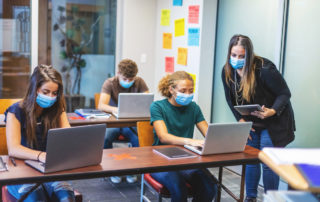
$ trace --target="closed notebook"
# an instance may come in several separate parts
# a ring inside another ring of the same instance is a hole
[[[159,148],[153,149],[153,151],[169,159],[173,159],[188,158],[196,157],[197,155],[193,153],[179,147],[165,147],[163,148]]]
[[[76,113],[81,116],[86,118],[89,117],[106,117],[106,118],[110,116],[111,115],[107,113],[100,110],[94,109],[76,109],[75,112]]]
[[[297,168],[307,181],[309,183],[310,187],[320,187],[320,165],[304,164],[297,164],[295,165]]]

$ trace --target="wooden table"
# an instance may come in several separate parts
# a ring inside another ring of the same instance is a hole
[[[227,166],[251,164],[259,162],[258,156],[259,150],[247,146],[244,152],[203,156],[198,156],[193,158],[170,160],[160,155],[153,152],[152,149],[156,147],[171,147],[169,146],[156,146],[154,147],[119,148],[104,149],[102,161],[100,165],[92,166],[64,171],[57,172],[50,174],[43,174],[24,164],[23,160],[16,160],[17,165],[15,168],[9,161],[8,163],[9,171],[0,172],[0,187],[13,184],[34,183],[38,183],[63,180],[71,180],[95,178],[114,176],[138,174],[153,172],[157,172],[178,170],[200,168]],[[2,196],[1,192],[0,199]]]
[[[288,182],[289,186],[295,189],[300,190],[308,191],[316,193],[320,193],[320,188],[317,188],[311,187],[304,177],[303,177],[298,169],[293,165],[278,165],[271,160],[264,152],[260,152],[259,155],[259,159],[268,166],[277,174],[281,177]]]
[[[118,119],[112,115],[108,118],[103,118],[85,119],[81,119],[81,117],[75,113],[67,113],[68,119],[71,126],[87,125],[94,124],[98,124],[105,123],[109,129],[110,128],[116,127],[114,128],[120,127],[135,127],[137,122],[140,121],[148,121],[151,119],[149,118],[136,118],[122,119]],[[4,114],[0,114],[0,127],[5,127],[4,116]]]

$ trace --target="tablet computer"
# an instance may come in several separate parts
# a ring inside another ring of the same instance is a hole
[[[234,106],[235,109],[242,115],[249,115],[252,113],[250,112],[259,111],[263,111],[261,106],[258,104],[253,104],[249,105],[242,105]]]

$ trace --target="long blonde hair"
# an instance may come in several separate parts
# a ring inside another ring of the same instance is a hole
[[[65,111],[65,102],[63,94],[63,86],[61,76],[59,72],[50,66],[40,65],[34,69],[34,71],[31,77],[27,92],[20,105],[24,112],[26,116],[26,130],[27,144],[32,148],[34,147],[34,143],[37,144],[36,131],[37,124],[36,115],[36,106],[37,90],[44,84],[49,81],[51,81],[58,84],[58,90],[57,99],[55,103],[49,108],[43,109],[42,116],[43,126],[44,124],[43,131],[43,136],[45,136],[48,130],[52,128],[60,127],[60,117],[62,112]]]
[[[262,58],[259,57],[254,54],[253,47],[252,43],[249,37],[242,35],[234,35],[231,39],[229,44],[227,58],[224,68],[225,70],[225,79],[228,86],[230,87],[230,83],[234,83],[235,82],[233,78],[231,78],[231,73],[233,69],[230,64],[229,62],[231,54],[231,50],[233,46],[239,45],[243,47],[245,50],[245,64],[243,68],[243,74],[240,85],[240,91],[242,91],[242,97],[248,102],[250,102],[253,97],[255,93],[256,80],[255,76],[256,64],[253,60],[258,59],[263,62]]]
[[[194,83],[193,79],[191,75],[184,71],[177,71],[175,72],[167,75],[163,77],[160,81],[158,85],[158,89],[162,96],[169,98],[171,98],[172,95],[169,90],[170,87],[175,88],[177,84],[177,81],[182,80],[188,80],[192,81],[192,86]]]

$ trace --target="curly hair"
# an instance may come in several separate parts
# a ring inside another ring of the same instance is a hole
[[[136,76],[138,72],[138,68],[136,63],[133,60],[129,59],[123,59],[123,61],[122,59],[118,65],[118,70],[120,74],[127,78],[132,78]]]
[[[172,95],[169,90],[170,86],[174,88],[176,87],[177,83],[177,81],[182,80],[191,80],[193,85],[194,83],[193,79],[191,75],[184,71],[178,71],[171,74],[169,74],[163,77],[160,81],[158,85],[158,89],[162,96],[169,98],[171,98]]]

